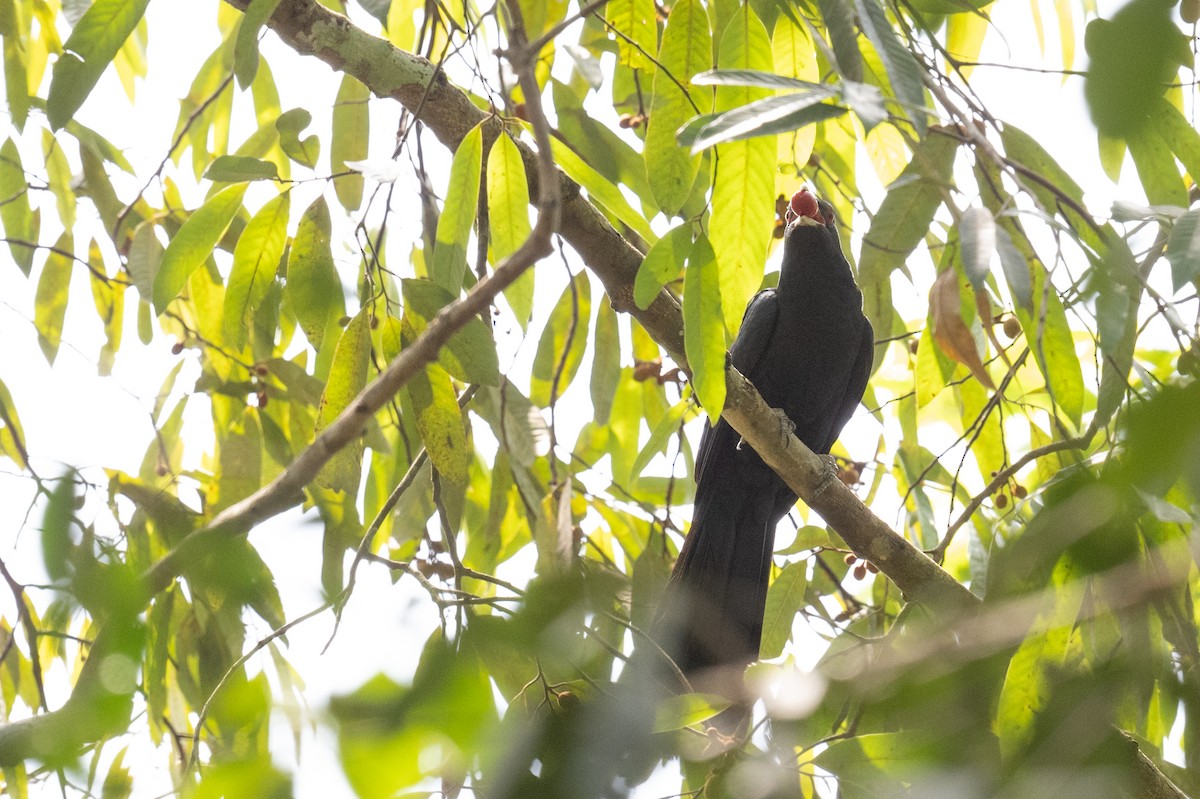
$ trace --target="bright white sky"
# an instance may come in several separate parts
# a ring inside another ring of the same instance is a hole
[[[127,327],[113,376],[97,377],[96,358],[102,336],[91,311],[86,275],[77,272],[61,350],[53,369],[41,358],[30,316],[36,284],[10,265],[0,269],[0,377],[13,393],[39,474],[57,477],[67,463],[96,477],[103,466],[136,472],[152,430],[149,415],[162,378],[177,357],[186,361],[171,403],[189,389],[198,372],[193,354],[170,355],[172,341],[160,332],[148,347],[137,341],[134,308],[127,304]],[[351,690],[381,670],[400,680],[411,675],[423,641],[436,624],[436,610],[409,579],[394,585],[381,568],[361,568],[358,587],[332,645],[322,653],[333,628],[328,614],[290,631],[287,656],[304,677],[310,709],[318,713],[329,695]],[[151,3],[150,76],[138,86],[137,104],[131,107],[111,70],[80,113],[81,120],[111,138],[136,166],[140,178],[116,186],[127,199],[161,160],[175,123],[179,105],[198,67],[219,43],[214,3]],[[1046,145],[1072,175],[1083,177],[1092,209],[1104,215],[1117,191],[1101,172],[1078,79],[1004,69],[978,69],[972,82],[996,117],[1019,124]],[[290,619],[320,605],[318,568],[321,530],[312,518],[292,513],[256,528],[251,537],[275,575]],[[302,105],[314,115],[313,128],[328,147],[329,110],[339,78],[315,58],[300,58],[268,34],[262,50],[274,68],[284,110]],[[0,538],[0,555],[23,583],[44,582],[39,550],[40,507],[25,517],[32,495],[31,484],[8,462],[0,465],[0,501],[10,510]],[[305,733],[298,764],[288,722],[281,712],[273,721],[271,740],[279,764],[295,772],[298,797],[351,795],[338,767],[332,736]],[[1006,0],[991,12],[1007,41],[992,32],[982,60],[1018,65],[1057,67],[1053,5],[1041,0],[1050,54],[1043,60],[1029,25],[1029,5]],[[153,796],[171,789],[162,751],[151,752],[144,735],[131,737],[126,764],[137,763],[137,796]],[[186,464],[197,466],[211,444],[207,403],[198,396],[189,403]],[[390,102],[372,101],[372,158],[386,158],[392,150],[398,108]],[[516,374],[527,374],[540,330],[522,343],[514,324],[498,327],[501,350]],[[862,412],[844,433],[842,443],[862,460],[874,453],[880,430]],[[392,248],[416,239],[419,208],[399,200],[390,224]],[[539,289],[551,303],[566,283],[561,260],[554,256],[538,268]],[[908,319],[924,318],[927,291],[896,281],[896,299],[909,307]],[[349,231],[335,232],[335,256],[352,276],[357,261]],[[424,152],[438,187],[449,163],[436,143]],[[645,797],[675,793],[678,778],[668,773],[644,790]],[[298,218],[321,184],[297,187],[292,212]],[[60,663],[50,682],[52,708],[62,703],[66,674]],[[931,429],[928,447],[937,452],[955,437],[949,429]],[[252,210],[265,201],[274,189],[261,185],[246,196]],[[251,644],[270,632],[255,617],[246,637]],[[11,595],[0,593],[0,614],[11,621],[15,616]],[[878,205],[880,190],[864,185],[868,205]],[[1144,202],[1135,181],[1129,181],[1129,201]],[[43,229],[52,217],[53,201],[46,197]],[[26,166],[39,163],[40,152],[25,153]],[[800,652],[801,662],[815,662],[818,651]],[[35,591],[35,600],[42,608],[51,597]],[[580,380],[579,396],[586,408],[586,380]],[[102,520],[106,512],[98,507],[84,510]],[[251,671],[266,666],[261,658],[251,662]],[[198,198],[194,187],[185,187],[185,197]],[[1084,62],[1081,39],[1075,69]],[[567,419],[568,431],[583,421]],[[91,207],[80,203],[81,219]],[[864,158],[859,173],[870,171]],[[850,244],[858,253],[858,236]]]

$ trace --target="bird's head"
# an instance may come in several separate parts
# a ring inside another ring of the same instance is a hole
[[[787,224],[785,235],[785,263],[796,257],[807,258],[823,249],[842,256],[834,211],[830,203],[816,198],[807,188],[803,188],[792,196],[785,213]]]

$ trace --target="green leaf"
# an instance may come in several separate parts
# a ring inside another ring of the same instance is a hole
[[[902,110],[912,123],[921,137],[925,135],[927,124],[924,111],[925,105],[924,91],[921,81],[921,69],[913,56],[897,37],[884,9],[877,0],[856,0],[859,23],[884,63],[895,97],[903,106]]]
[[[720,296],[726,327],[731,336],[736,334],[746,305],[761,283],[766,252],[774,221],[774,167],[778,145],[768,137],[717,146],[718,174],[713,190],[709,237],[719,266]],[[773,56],[767,32],[750,7],[745,6],[737,11],[722,37],[719,60],[719,67],[769,71],[773,64]],[[723,111],[763,98],[764,90],[746,87],[722,86],[717,89],[717,109]],[[701,393],[701,401],[709,411],[720,412],[707,405]],[[719,396],[710,388],[709,401]]]
[[[245,10],[237,35],[234,48],[234,70],[239,86],[244,90],[252,84],[257,73],[259,62],[259,51],[258,40],[259,32],[279,4],[280,0],[251,0]]]
[[[369,132],[370,123],[369,110],[370,90],[357,79],[349,75],[344,75],[336,99],[333,111],[330,157],[333,174],[348,171],[347,162],[367,160],[369,154]],[[339,200],[347,211],[356,211],[361,203],[364,182],[361,174],[354,172],[334,178],[334,187]]]
[[[38,342],[48,362],[53,364],[60,345],[63,326],[67,307],[69,287],[74,260],[63,252],[69,253],[73,245],[72,236],[65,232],[57,242],[55,250],[50,251],[42,270],[35,295],[34,321],[38,334]]]
[[[7,238],[27,242],[35,242],[37,237],[34,227],[34,219],[28,195],[28,185],[17,147],[11,139],[7,139],[0,147],[0,220]],[[9,247],[13,259],[24,274],[28,276],[32,268],[34,249],[30,246],[10,242]]]
[[[150,0],[95,0],[76,24],[64,45],[62,54],[54,66],[47,101],[47,113],[52,129],[58,130],[70,121],[94,87],[109,64],[140,21]]]
[[[1174,291],[1179,292],[1189,281],[1195,281],[1200,272],[1200,209],[1193,209],[1186,212],[1176,219],[1172,228],[1166,253],[1172,267],[1172,278]]]
[[[634,300],[638,307],[644,310],[650,306],[665,284],[678,277],[692,247],[692,224],[683,224],[673,229],[651,247],[641,263],[635,279],[634,292]]]
[[[1003,754],[1007,757],[1017,754],[1028,744],[1036,733],[1035,725],[1039,714],[1051,700],[1053,673],[1063,666],[1069,643],[1070,630],[1068,626],[1048,626],[1043,622],[1039,622],[1040,630],[1031,631],[1011,659],[996,710],[995,728]]]
[[[688,693],[661,699],[655,709],[654,733],[663,733],[684,728],[699,723],[715,716],[731,704],[729,700],[718,695],[695,693]]]
[[[1163,138],[1178,159],[1192,178],[1194,182],[1200,178],[1200,134],[1175,106],[1165,99],[1160,99],[1152,112],[1150,129]]]
[[[1081,422],[1085,392],[1080,361],[1075,351],[1074,341],[1063,306],[1054,287],[1046,284],[1048,276],[1043,268],[1037,268],[1034,273],[1032,314],[1017,306],[1016,315],[1029,342],[1037,364],[1044,377],[1052,399],[1078,428]]]
[[[599,305],[594,336],[593,361],[590,378],[590,392],[595,422],[602,425],[607,424],[620,374],[620,342],[618,318],[609,301],[602,301]]]
[[[46,506],[42,529],[42,542],[43,558],[47,574],[55,581],[68,577],[70,573],[70,565],[69,561],[72,544],[70,529],[73,519],[76,499],[75,492],[76,473],[69,469],[59,479],[51,492]]]
[[[210,257],[240,207],[247,185],[241,183],[226,187],[207,201],[191,215],[171,240],[165,251],[153,284],[153,300],[156,311],[160,314],[164,312],[168,303],[182,291],[190,275]]]
[[[877,338],[886,339],[892,334],[895,315],[891,294],[891,272],[901,267],[928,232],[935,213],[943,201],[943,191],[951,182],[951,172],[958,143],[950,136],[935,131],[924,139],[914,152],[912,160],[889,189],[863,240],[859,264],[859,284],[864,296],[864,311],[874,327]],[[876,352],[876,362],[880,362],[880,353]]]
[[[677,214],[686,202],[700,167],[701,157],[690,154],[676,143],[675,132],[693,114],[693,107],[688,98],[689,77],[711,65],[711,40],[706,12],[697,0],[682,0],[673,5],[664,30],[658,60],[661,68],[655,71],[643,157],[645,161],[648,182],[656,203],[667,216]],[[710,105],[707,93],[693,92],[703,111]]]
[[[686,397],[673,405],[662,417],[654,427],[646,444],[639,452],[631,469],[631,473],[635,481],[639,478],[642,472],[652,459],[656,455],[663,451],[671,437],[677,434],[689,410],[692,406],[692,400]]]
[[[995,230],[996,247],[1008,287],[1018,305],[1027,310],[1032,310],[1032,289],[1029,266],[1024,256],[1016,246],[1007,230],[1003,227],[997,226]]]
[[[605,20],[620,34],[617,38],[619,64],[637,69],[651,69],[650,57],[657,51],[657,35],[656,12],[654,0],[609,0],[605,9]]]
[[[465,484],[472,454],[467,442],[463,417],[457,402],[457,397],[449,375],[437,365],[428,365],[411,379],[406,387],[416,414],[416,424],[433,466],[447,479],[456,484]]]
[[[723,411],[726,393],[725,371],[726,341],[722,312],[719,268],[707,238],[702,235],[694,243],[685,272],[683,307],[685,350],[692,373],[692,379],[698,399],[709,415],[713,424]]]
[[[781,656],[784,647],[791,637],[793,624],[796,615],[804,605],[808,581],[807,574],[808,560],[789,562],[775,578],[767,592],[759,657],[764,660]]]
[[[25,434],[10,392],[5,384],[0,380],[0,454],[8,457],[15,462],[23,469],[28,467],[26,456],[28,451],[25,441]]]
[[[439,354],[439,363],[454,377],[465,382],[491,386],[498,386],[500,382],[498,358],[490,327],[476,316],[456,332]],[[404,318],[418,334],[439,311],[454,299],[446,290],[429,280],[415,279],[403,279],[402,291],[405,302]]]
[[[488,157],[487,170],[487,187],[489,222],[493,263],[498,264],[515,252],[528,238],[532,229],[529,220],[529,198],[526,174],[520,152],[509,135],[505,133],[497,138]],[[527,328],[532,312],[534,284],[534,271],[529,269],[503,292],[523,331]]]
[[[94,239],[89,246],[88,261],[90,266],[89,275],[92,291],[93,302],[105,334],[105,341],[101,348],[98,364],[100,375],[107,375],[111,373],[116,353],[120,347],[124,326],[124,301],[126,286],[125,282],[107,278],[102,255],[98,245]]]
[[[590,200],[615,216],[617,220],[631,229],[645,242],[652,245],[658,239],[643,215],[631,206],[615,183],[607,179],[581,159],[570,147],[556,138],[551,139],[551,149],[556,163],[568,176],[586,190]]]
[[[4,0],[0,5],[0,34],[3,38],[3,66],[7,104],[18,131],[23,129],[31,103],[29,93],[29,53],[26,44],[30,34],[30,22],[28,13],[13,0]]]
[[[64,228],[70,231],[73,227],[76,215],[76,196],[72,187],[73,177],[71,168],[61,145],[50,131],[43,129],[43,147],[49,186],[56,199],[56,207]]]
[[[239,350],[246,344],[249,315],[261,304],[274,280],[285,249],[290,209],[290,192],[285,191],[267,202],[249,222],[239,238],[234,253],[233,265],[226,287],[223,318],[226,340]]]
[[[318,197],[304,213],[288,256],[286,294],[298,322],[315,349],[320,350],[331,319],[339,319],[345,312],[345,301],[333,261],[331,246],[331,223],[327,203],[323,197]]]
[[[460,143],[452,160],[449,184],[443,209],[438,221],[433,257],[429,272],[431,278],[453,296],[457,296],[461,289],[467,265],[467,247],[479,200],[482,159],[482,122],[470,130]]]
[[[1147,199],[1151,204],[1172,205],[1185,209],[1189,203],[1188,190],[1184,183],[1171,148],[1154,127],[1147,126],[1127,135],[1126,142]]]
[[[294,161],[310,168],[315,168],[320,155],[320,141],[314,134],[301,140],[299,134],[311,124],[312,116],[306,109],[296,108],[283,113],[276,121],[276,127],[279,133],[281,147],[286,155]]]
[[[818,0],[819,9],[829,35],[838,70],[844,78],[860,83],[863,78],[862,56],[858,44],[858,37],[853,10],[847,0]]]
[[[566,287],[551,313],[539,342],[533,364],[530,388],[530,400],[537,406],[548,407],[552,400],[562,396],[574,378],[586,350],[591,314],[591,285],[586,271],[580,271]]]
[[[215,159],[205,172],[204,178],[216,182],[235,182],[265,180],[275,180],[279,178],[277,166],[272,162],[246,156],[224,155]]]
[[[699,129],[689,129],[679,135],[681,144],[689,144],[694,154],[714,145],[793,131],[815,123],[839,117],[847,112],[845,108],[820,102],[820,93],[793,93],[765,98],[716,116]]]
[[[240,418],[233,422],[221,437],[218,452],[218,464],[215,481],[211,484],[214,494],[205,508],[216,513],[251,495],[262,486],[262,467],[263,435],[256,408],[245,408]]]

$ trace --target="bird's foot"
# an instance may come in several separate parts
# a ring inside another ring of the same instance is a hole
[[[786,448],[790,437],[794,432],[796,428],[795,424],[782,409],[776,408],[770,408],[771,412],[776,416],[779,424],[779,434]]]
[[[819,496],[834,482],[838,480],[839,469],[837,460],[834,456],[827,454],[818,455],[825,467],[819,484],[814,492],[813,497]]]

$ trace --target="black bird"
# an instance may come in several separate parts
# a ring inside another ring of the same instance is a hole
[[[728,695],[741,684],[741,669],[758,657],[776,525],[798,498],[724,419],[704,431],[694,469],[697,482],[693,522],[673,571],[658,620],[665,648],[697,690],[713,690]],[[785,413],[797,437],[816,453],[827,454],[860,401],[872,367],[874,333],[862,310],[862,297],[841,248],[831,205],[802,190],[791,200],[778,288],[761,290],[746,308],[741,329],[730,351],[731,363],[756,386],[768,405]]]

